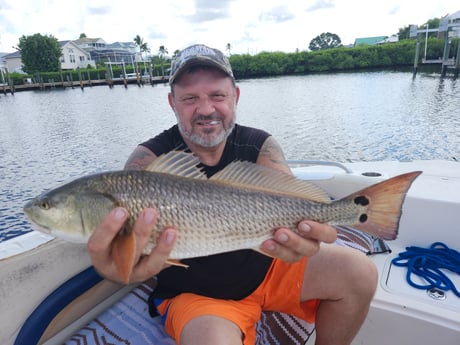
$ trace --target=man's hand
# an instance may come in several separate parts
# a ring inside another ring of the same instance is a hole
[[[306,220],[299,223],[298,228],[298,234],[288,229],[284,228],[277,229],[274,233],[273,239],[270,239],[263,242],[261,246],[261,250],[269,255],[283,260],[287,262],[294,262],[298,261],[305,256],[310,257],[317,253],[319,250],[321,242],[332,243],[337,239],[337,231],[331,226]]]
[[[129,279],[130,283],[139,282],[143,281],[159,273],[162,269],[166,267],[165,261],[167,260],[175,242],[177,234],[175,229],[171,228],[164,229],[157,241],[156,245],[149,255],[141,255],[150,238],[151,232],[157,219],[157,214],[155,210],[147,207],[140,215],[135,224],[133,230],[136,238],[135,263]],[[100,224],[88,241],[88,253],[95,268],[101,275],[110,280],[118,282],[124,281],[115,266],[112,255],[112,242],[118,233],[128,217],[128,213],[124,208],[118,207],[111,211]]]

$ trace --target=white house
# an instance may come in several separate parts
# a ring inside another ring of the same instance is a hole
[[[386,43],[395,43],[399,41],[399,39],[398,35],[393,35],[391,36],[386,38],[380,41],[376,42],[377,46],[378,45]]]
[[[106,49],[106,42],[101,38],[89,38],[85,37],[72,41],[82,49],[88,52],[90,52],[94,50],[102,50]]]
[[[460,10],[456,12],[450,15],[449,14],[449,19],[451,23],[452,24],[456,24],[458,25],[453,28],[453,35],[456,37],[460,37]]]
[[[59,43],[61,47],[62,51],[61,62],[61,66],[62,70],[72,70],[78,68],[86,68],[90,65],[96,67],[95,62],[90,58],[90,54],[86,51],[81,48],[72,41],[60,41]]]
[[[6,66],[7,71],[12,72],[17,72],[22,73],[22,64],[21,55],[19,51],[17,51],[12,53],[4,55],[2,59],[4,62],[4,66]]]
[[[90,65],[96,68],[96,65],[94,61],[90,59],[90,54],[81,48],[71,41],[60,41],[59,43],[62,51],[61,60],[61,70],[71,70],[79,68],[86,68]],[[4,55],[2,58],[6,67],[9,72],[17,72],[22,73],[22,62],[20,50],[12,53]]]

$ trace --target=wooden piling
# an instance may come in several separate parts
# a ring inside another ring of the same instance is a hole
[[[416,45],[415,56],[414,61],[413,74],[413,78],[415,78],[418,69],[418,65],[420,50],[420,34],[417,34]]]

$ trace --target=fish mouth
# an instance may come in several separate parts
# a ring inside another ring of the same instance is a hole
[[[32,226],[31,226],[33,230],[36,230],[49,235],[52,235],[52,232],[50,228],[40,223],[36,216],[35,217],[34,209],[36,206],[37,202],[35,198],[28,201],[27,201],[23,208],[24,213],[27,217]]]
[[[37,224],[33,224],[32,226],[33,230],[35,230],[48,235],[54,236],[54,235],[51,230],[51,229],[42,225]]]
[[[52,232],[51,228],[39,223],[37,220],[29,216],[28,216],[30,220],[29,222],[30,224],[30,228],[35,231],[38,231],[45,234],[52,236],[54,236],[53,232]],[[33,221],[31,220],[34,219]]]
[[[24,205],[23,210],[24,213],[27,217],[30,220],[34,218],[33,216],[33,212],[34,200],[30,200]]]

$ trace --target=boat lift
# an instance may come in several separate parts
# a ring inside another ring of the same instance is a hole
[[[415,77],[418,69],[420,50],[420,44],[422,36],[425,35],[425,43],[424,58],[422,58],[422,63],[425,64],[441,63],[441,77],[445,76],[448,68],[454,68],[454,76],[457,77],[460,69],[460,44],[458,44],[456,55],[456,57],[449,58],[449,54],[451,43],[451,35],[455,31],[460,32],[460,22],[454,22],[449,15],[440,20],[439,27],[430,29],[427,23],[425,29],[417,29],[417,25],[410,25],[410,38],[416,37],[417,39],[414,62],[413,75]],[[428,33],[433,32],[443,33],[445,41],[444,46],[444,50],[442,58],[433,60],[429,60],[426,58],[427,54]]]
[[[149,72],[147,76],[145,73],[142,76],[139,67],[138,62],[133,60],[131,56],[131,62],[133,66],[135,73],[127,73],[125,65],[127,64],[123,61],[119,62],[112,62],[109,57],[107,62],[105,62],[106,70],[106,79],[109,87],[113,87],[114,81],[121,80],[126,88],[128,83],[128,82],[132,80],[136,81],[139,86],[147,80],[153,85],[153,66],[149,63]],[[112,67],[114,65],[121,65],[122,69],[120,77],[116,77],[113,72]]]

